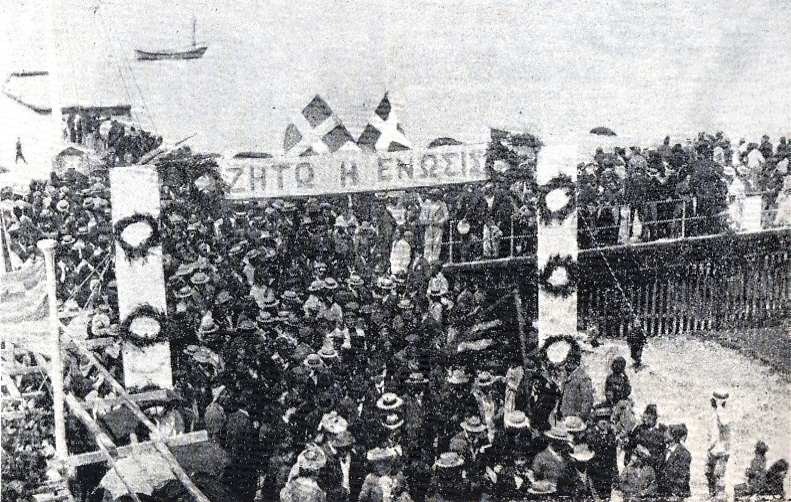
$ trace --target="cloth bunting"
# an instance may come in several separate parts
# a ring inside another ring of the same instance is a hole
[[[316,95],[310,103],[294,118],[285,131],[284,144],[284,151],[287,156],[303,156],[332,153],[341,150],[359,150],[353,138],[337,116],[322,98]]]
[[[393,110],[389,99],[386,93],[369,120],[357,143],[362,150],[369,151],[386,151],[391,152],[411,149],[411,143],[406,137],[399,123],[398,118]]]

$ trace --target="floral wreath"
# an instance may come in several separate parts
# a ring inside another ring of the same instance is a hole
[[[555,222],[562,222],[573,212],[576,207],[576,201],[575,184],[568,175],[560,174],[551,179],[548,183],[540,187],[537,202],[537,207],[541,221],[544,225],[549,225]],[[547,195],[557,189],[564,189],[568,198],[566,204],[559,209],[555,211],[548,209],[546,200]]]
[[[114,225],[114,235],[116,240],[123,250],[127,259],[131,261],[140,258],[144,258],[148,255],[150,248],[161,244],[161,239],[158,221],[152,215],[136,213],[131,216],[122,219]],[[151,230],[151,234],[136,246],[132,246],[121,237],[124,231],[129,225],[145,222]]]
[[[164,314],[159,310],[147,304],[143,304],[133,310],[120,325],[119,335],[122,340],[129,342],[138,347],[147,347],[165,341],[167,331],[166,324],[167,320]],[[160,328],[156,336],[152,337],[142,337],[130,330],[132,322],[140,318],[152,318],[158,323]]]
[[[565,298],[571,295],[576,288],[577,282],[577,264],[570,255],[562,258],[557,254],[550,257],[539,275],[539,284],[542,289],[551,295]],[[549,280],[555,271],[560,268],[565,268],[567,275],[567,280],[564,284],[558,285],[553,285]]]

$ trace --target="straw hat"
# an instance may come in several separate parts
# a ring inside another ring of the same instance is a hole
[[[318,352],[319,356],[324,359],[330,359],[337,358],[339,355],[336,349],[331,345],[325,344]]]
[[[428,379],[420,372],[412,372],[408,377],[405,382],[408,384],[423,384],[428,383]]]
[[[548,480],[537,480],[531,484],[527,491],[533,494],[551,494],[556,492],[556,484]]]
[[[461,426],[465,431],[473,433],[478,433],[486,431],[486,426],[483,424],[478,416],[471,416],[462,422]]]
[[[571,415],[564,418],[563,424],[567,432],[573,433],[585,431],[587,427],[584,421],[579,417]]]
[[[69,209],[69,202],[64,199],[59,201],[56,205],[56,209],[60,212],[67,212]]]
[[[392,414],[388,414],[384,420],[382,421],[382,425],[390,430],[394,430],[399,428],[403,425],[404,421],[398,414],[394,413]]]
[[[476,375],[475,385],[479,387],[486,387],[490,386],[494,383],[495,379],[488,371],[481,371]]]
[[[357,274],[353,272],[347,280],[347,283],[351,286],[361,286],[365,284],[363,279]]]
[[[373,462],[377,462],[388,461],[394,459],[397,455],[397,451],[393,448],[373,448],[367,452],[366,457],[368,461]]]
[[[274,322],[277,320],[270,312],[261,310],[256,318],[256,322],[259,324],[269,324]]]
[[[326,465],[326,456],[320,448],[313,446],[311,446],[299,454],[297,461],[300,468],[309,471],[317,471]]]
[[[211,312],[209,311],[202,319],[198,330],[200,334],[209,334],[217,332],[219,330],[219,326],[215,323]]]
[[[189,298],[192,294],[192,290],[189,286],[185,286],[181,288],[180,288],[178,292],[175,293],[175,297],[180,298]]]
[[[384,394],[378,399],[376,403],[376,407],[383,410],[393,410],[399,408],[403,403],[403,399],[394,393],[390,392]]]
[[[328,277],[324,280],[324,288],[332,290],[337,289],[338,285],[337,281],[334,278]]]
[[[304,364],[309,367],[315,369],[322,367],[324,364],[320,355],[313,353],[308,354],[304,361]]]
[[[587,462],[591,460],[596,454],[588,447],[588,445],[583,443],[575,445],[573,451],[570,455],[572,458],[580,462]]]
[[[469,376],[465,373],[463,369],[456,368],[450,371],[448,375],[447,382],[453,384],[461,384],[469,382]]]
[[[313,292],[318,291],[319,291],[325,288],[325,282],[321,280],[315,280],[309,285],[308,290]]]
[[[404,298],[400,299],[397,305],[400,309],[405,310],[413,309],[414,307],[413,303],[412,302],[409,298]]]
[[[386,276],[382,276],[377,279],[377,286],[381,288],[382,289],[389,290],[394,289],[395,285],[392,279]]]
[[[193,270],[192,267],[191,267],[186,264],[182,263],[183,264],[180,264],[175,273],[176,276],[186,276],[191,274]]]
[[[196,285],[200,285],[205,284],[209,282],[209,276],[206,274],[202,272],[197,272],[196,274],[192,275],[191,279],[190,279],[192,283]]]
[[[569,439],[569,436],[564,426],[562,425],[557,425],[553,426],[550,430],[545,432],[545,436],[549,438],[561,441],[565,441]]]
[[[504,417],[504,425],[506,428],[519,429],[528,428],[530,427],[530,423],[525,414],[525,413],[519,410],[517,410],[510,412],[506,413]]]
[[[340,416],[336,411],[329,412],[331,413],[324,414],[319,425],[319,430],[323,429],[332,434],[340,434],[348,430],[348,424],[347,420]]]
[[[296,303],[300,302],[300,299],[297,293],[291,290],[287,290],[282,294],[281,299],[285,302],[289,302]]]
[[[262,302],[265,308],[274,308],[279,305],[279,301],[274,295],[273,289],[268,289],[264,298]]]
[[[464,458],[455,452],[446,452],[441,454],[435,462],[435,467],[440,468],[451,468],[458,467],[464,464]]]

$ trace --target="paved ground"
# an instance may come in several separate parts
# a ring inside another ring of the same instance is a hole
[[[791,459],[791,376],[777,371],[765,363],[713,342],[682,336],[650,340],[644,350],[644,361],[646,368],[636,374],[630,367],[627,372],[632,384],[636,412],[639,416],[649,403],[655,403],[658,407],[660,423],[685,423],[689,430],[687,445],[692,454],[691,481],[693,499],[703,499],[707,496],[705,476],[707,422],[711,412],[709,401],[712,388],[721,387],[729,389],[733,408],[733,445],[726,475],[727,494],[732,497],[734,484],[743,482],[744,472],[752,457],[756,441],[763,440],[771,447],[767,455],[768,465],[780,458]],[[608,341],[585,359],[599,399],[603,399],[603,386],[611,359],[620,354],[629,360],[628,347],[622,341]],[[791,493],[787,479],[785,493]]]

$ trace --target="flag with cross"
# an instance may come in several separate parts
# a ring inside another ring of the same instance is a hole
[[[412,144],[406,137],[396,114],[393,110],[388,94],[386,93],[369,120],[357,143],[360,148],[365,151],[381,151],[390,152],[412,149]]]
[[[285,131],[284,144],[284,152],[286,156],[303,156],[332,153],[339,151],[358,151],[359,149],[351,135],[334,112],[320,96],[316,95],[306,107],[294,118]]]

